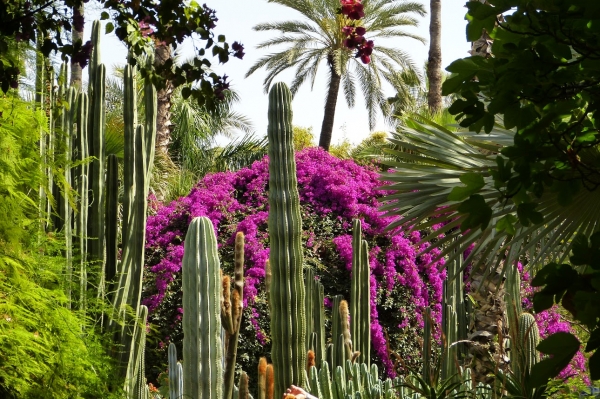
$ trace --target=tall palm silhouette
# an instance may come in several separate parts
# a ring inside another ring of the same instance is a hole
[[[378,110],[387,116],[390,108],[382,87],[384,82],[391,84],[397,91],[406,84],[412,84],[421,79],[407,53],[397,48],[384,46],[379,39],[410,38],[423,42],[421,38],[402,29],[419,24],[415,17],[425,15],[425,9],[421,3],[393,0],[363,0],[364,18],[360,19],[360,25],[366,29],[366,37],[370,40],[375,40],[375,47],[368,64],[363,64],[359,58],[355,58],[354,51],[344,46],[346,36],[343,32],[344,27],[353,24],[351,20],[339,12],[341,6],[339,0],[270,0],[270,1],[293,9],[302,14],[303,20],[298,20],[259,24],[253,28],[258,31],[279,31],[279,35],[260,44],[258,48],[267,48],[272,46],[285,45],[285,49],[267,55],[257,61],[246,74],[247,77],[264,67],[268,73],[263,85],[267,92],[273,80],[279,73],[291,68],[295,68],[295,76],[290,87],[293,95],[297,92],[300,86],[309,80],[312,88],[320,65],[325,61],[329,77],[323,122],[320,135],[319,145],[328,151],[331,140],[338,94],[341,85],[348,106],[353,108],[358,85],[364,96],[368,114],[370,129],[374,127]]]

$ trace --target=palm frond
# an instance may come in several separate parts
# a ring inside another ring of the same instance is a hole
[[[530,267],[534,267],[538,262],[553,260],[561,261],[569,254],[575,234],[595,231],[600,226],[600,207],[594,204],[600,203],[600,192],[581,190],[574,194],[573,201],[567,206],[559,205],[559,193],[547,189],[539,199],[537,210],[545,216],[542,225],[523,225],[517,219],[517,205],[512,201],[504,201],[495,188],[491,172],[498,169],[497,157],[502,158],[499,151],[505,146],[513,143],[514,135],[512,131],[496,126],[489,135],[455,132],[430,121],[407,119],[405,125],[398,127],[398,132],[393,135],[392,143],[403,147],[405,151],[387,150],[398,161],[390,163],[394,172],[382,174],[382,179],[387,181],[385,188],[391,192],[384,200],[383,210],[387,216],[401,216],[390,226],[417,230],[441,223],[447,225],[421,239],[426,242],[444,233],[445,237],[435,242],[426,251],[436,248],[442,249],[435,260],[448,255],[450,261],[461,254],[472,244],[476,244],[464,264],[474,263],[475,267],[492,267],[502,260],[507,265],[524,256],[528,257]],[[492,221],[485,228],[463,232],[456,228],[469,216],[458,211],[459,202],[448,200],[448,196],[454,187],[461,186],[460,176],[466,173],[476,173],[483,176],[485,185],[479,193],[492,211]],[[511,215],[517,220],[514,233],[496,229],[496,222],[507,215]]]

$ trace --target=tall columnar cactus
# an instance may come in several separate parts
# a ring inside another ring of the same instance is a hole
[[[184,335],[183,342],[184,359],[183,363],[184,385],[183,396],[198,399],[223,399],[223,360],[221,336],[221,290],[220,265],[217,250],[217,243],[213,226],[209,218],[201,217],[193,220],[186,235],[184,247],[184,256],[182,266],[183,318],[182,322]]]
[[[119,190],[118,167],[118,159],[116,155],[110,154],[108,158],[106,176],[106,208],[105,212],[106,228],[106,254],[105,277],[105,291],[107,295],[107,299],[111,302],[113,301],[113,294],[118,265],[118,221],[119,209],[118,194]]]
[[[463,269],[463,257],[461,256],[453,261],[447,263],[447,279],[444,283],[443,301],[442,308],[442,331],[444,338],[442,353],[442,359],[441,378],[444,380],[458,373],[457,364],[466,353],[466,346],[455,345],[456,342],[467,339],[467,307],[465,300],[462,267]]]
[[[371,334],[370,331],[371,322],[370,301],[370,280],[369,251],[367,242],[362,239],[362,228],[360,220],[356,219],[353,222],[353,237],[352,246],[353,250],[352,263],[351,298],[350,302],[351,330],[352,339],[354,344],[354,349],[360,353],[358,360],[370,365]]]
[[[104,244],[105,231],[104,216],[105,209],[104,200],[105,150],[104,142],[105,138],[104,132],[105,126],[105,76],[106,70],[104,65],[100,63],[100,47],[101,25],[100,21],[94,21],[92,28],[92,38],[93,50],[89,68],[89,83],[88,87],[90,103],[90,117],[88,121],[88,136],[89,156],[93,157],[89,167],[89,189],[92,197],[90,203],[88,226],[89,242],[89,252],[94,261],[103,268],[105,251]]]
[[[444,380],[450,377],[455,376],[458,372],[458,364],[459,360],[456,342],[458,342],[458,317],[457,312],[453,309],[452,305],[446,305],[445,318],[444,323],[445,329],[444,333],[445,339],[442,355],[442,360],[441,379]]]
[[[270,263],[272,274],[272,280],[270,289],[272,356],[275,373],[275,397],[279,399],[291,384],[302,386],[306,384],[305,371],[306,358],[305,341],[306,328],[305,309],[305,292],[303,275],[302,228],[293,145],[292,124],[291,93],[284,83],[276,83],[269,92],[268,131],[269,153],[269,215],[268,224],[270,239]]]
[[[326,347],[324,301],[324,288],[322,284],[316,280],[312,269],[308,269],[305,276],[306,298],[306,318],[307,322],[306,339],[306,347],[310,349],[314,352],[316,364],[319,368],[322,361],[326,359]]]
[[[181,364],[178,361],[177,356],[177,352],[175,344],[171,342],[168,349],[168,367],[169,389],[169,399],[178,399],[183,398],[183,376]]]
[[[224,389],[224,399],[231,399],[233,395],[235,368],[237,353],[237,349],[242,318],[243,306],[244,266],[244,233],[238,232],[235,239],[234,258],[234,289],[230,294],[229,289],[223,291],[223,295],[228,297],[223,299],[223,303],[229,302],[229,313],[226,309],[222,309],[221,316],[227,320],[227,328],[225,328],[226,349],[224,379],[225,384]]]
[[[121,342],[121,364],[125,364],[128,358],[128,354],[131,350],[131,341],[134,325],[137,319],[129,317],[127,309],[138,309],[141,298],[141,290],[145,248],[145,239],[147,204],[153,152],[149,149],[151,143],[155,142],[156,129],[152,127],[146,132],[143,125],[134,126],[136,122],[136,110],[134,76],[136,71],[129,64],[125,67],[124,92],[125,146],[123,223],[122,230],[123,251],[118,284],[115,296],[114,305],[115,310],[112,325],[117,332]],[[156,105],[156,91],[148,81],[145,88],[145,101],[146,117],[155,121]]]
[[[505,284],[506,292],[505,298],[506,302],[508,325],[510,329],[512,325],[517,325],[519,316],[523,313],[522,309],[521,286],[520,274],[516,265],[513,264],[508,267]]]
[[[73,211],[71,204],[72,193],[69,191],[63,197],[63,204],[62,208],[63,212],[65,241],[66,285],[67,283],[66,291],[69,307],[71,307],[72,294],[73,268]],[[71,191],[72,181],[72,174],[70,168],[72,161],[72,150],[74,142],[75,133],[74,124],[76,113],[75,100],[76,102],[76,93],[74,88],[68,88],[66,102],[71,105],[70,110],[63,109],[65,116],[65,121],[63,126],[65,127],[65,163],[69,166],[65,168],[64,173],[65,184]]]
[[[88,148],[87,133],[89,114],[89,99],[87,93],[79,93],[77,101],[76,122],[76,136],[74,152],[74,162],[79,163],[79,166],[75,167],[75,177],[77,188],[78,207],[79,211],[76,218],[75,225],[79,250],[79,270],[80,292],[79,304],[80,310],[85,310],[85,300],[87,288],[87,236],[88,214],[88,192],[87,187],[88,177],[88,165],[84,162],[88,157]]]
[[[125,387],[126,393],[130,399],[145,399],[145,376],[144,367],[145,359],[146,327],[148,312],[147,306],[141,305],[138,313],[140,316],[140,322],[135,325],[132,350],[129,354],[129,360],[127,368]]]

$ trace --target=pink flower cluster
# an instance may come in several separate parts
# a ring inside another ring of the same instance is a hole
[[[326,269],[314,269],[325,286],[326,305],[334,295],[341,294],[349,298],[349,272],[351,268],[351,229],[353,217],[363,221],[363,236],[370,245],[372,339],[374,351],[390,376],[395,374],[388,350],[387,334],[391,340],[402,339],[418,348],[416,337],[422,328],[423,307],[432,305],[434,318],[439,322],[441,318],[442,283],[446,272],[439,272],[441,262],[426,267],[432,255],[417,257],[419,233],[405,235],[399,231],[387,231],[386,227],[394,220],[380,216],[378,200],[384,193],[378,189],[382,184],[375,169],[358,165],[349,160],[341,160],[320,149],[310,148],[297,154],[297,174],[304,233],[305,259],[314,259],[326,265]],[[172,330],[181,329],[177,309],[181,307],[181,285],[180,275],[184,238],[190,221],[197,216],[207,216],[213,223],[218,239],[221,260],[224,268],[231,267],[233,240],[237,231],[245,232],[245,274],[244,303],[247,307],[244,319],[255,333],[255,337],[246,337],[245,342],[253,340],[263,346],[269,342],[264,289],[265,263],[269,256],[267,223],[268,217],[268,158],[239,171],[209,175],[202,179],[189,195],[160,208],[148,218],[146,257],[147,261],[143,300],[150,310],[150,321],[161,336],[155,338],[156,343],[168,335],[175,339]],[[396,350],[396,343],[389,342],[390,350]]]

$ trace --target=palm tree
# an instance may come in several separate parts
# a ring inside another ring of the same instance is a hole
[[[168,152],[172,132],[171,119],[171,113],[173,90],[173,83],[169,80],[165,78],[164,86],[157,91],[157,119],[156,146],[157,152],[161,153],[166,156]],[[156,40],[154,51],[154,61],[157,66],[162,65],[169,61],[172,61],[172,54],[170,46],[164,43],[160,43]]]
[[[83,45],[84,29],[85,16],[85,7],[83,2],[78,6],[72,7],[73,17],[73,25],[71,35],[71,40],[74,45],[79,42]],[[70,84],[75,87],[81,88],[82,82],[82,68],[77,61],[71,61],[71,71]]]
[[[357,81],[364,96],[368,113],[370,129],[374,128],[378,109],[386,116],[389,111],[389,105],[383,93],[382,82],[388,82],[397,90],[403,83],[402,72],[417,76],[414,66],[408,55],[400,49],[383,46],[378,40],[376,44],[369,63],[364,65],[359,58],[354,58],[353,51],[343,46],[346,36],[342,31],[345,26],[351,25],[352,21],[338,11],[341,6],[339,0],[272,0],[270,1],[293,9],[302,14],[305,20],[298,20],[259,24],[254,29],[258,31],[279,31],[280,35],[261,43],[257,48],[266,48],[279,45],[288,45],[286,49],[268,55],[258,60],[245,75],[249,76],[262,67],[269,71],[263,85],[267,92],[274,78],[281,72],[291,68],[296,68],[295,77],[290,87],[292,94],[296,93],[301,85],[309,79],[313,87],[320,64],[326,61],[329,77],[329,85],[327,93],[322,127],[320,135],[319,146],[328,150],[331,142],[337,98],[341,85],[348,107],[354,107]],[[419,25],[413,15],[423,16],[425,12],[423,5],[416,2],[393,0],[362,0],[365,17],[359,21],[366,30],[366,36],[370,39],[398,38],[405,37],[412,38],[423,42],[422,38],[405,31],[403,27]]]
[[[427,68],[427,76],[429,84],[428,99],[428,104],[430,112],[436,112],[442,109],[442,96],[441,92],[442,78],[441,65],[442,67],[441,34],[441,0],[430,0],[430,25],[429,29],[430,35],[430,44]]]

